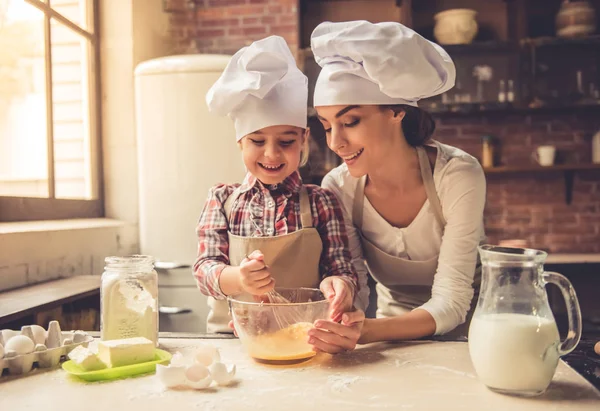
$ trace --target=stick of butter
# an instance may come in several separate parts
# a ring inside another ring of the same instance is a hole
[[[106,364],[100,360],[97,356],[95,352],[88,348],[81,346],[77,346],[67,355],[73,362],[86,371],[93,371],[102,369],[106,368]]]
[[[98,357],[110,367],[116,367],[146,362],[154,360],[155,356],[155,344],[150,340],[143,337],[134,337],[136,338],[121,339],[102,341],[98,342]]]

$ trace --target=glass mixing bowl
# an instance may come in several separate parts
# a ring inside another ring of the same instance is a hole
[[[230,308],[235,328],[240,340],[250,356],[259,362],[276,363],[293,363],[308,360],[316,354],[308,342],[308,330],[312,328],[315,320],[322,319],[328,319],[329,309],[329,302],[318,289],[304,288],[276,288],[277,292],[291,303],[270,303],[265,295],[261,297],[246,295],[228,298]]]

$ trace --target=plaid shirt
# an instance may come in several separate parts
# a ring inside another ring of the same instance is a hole
[[[299,192],[302,187],[302,182],[299,173],[295,172],[278,185],[264,185],[255,177],[248,173],[242,184],[229,185],[221,184],[211,188],[196,230],[198,238],[198,255],[194,265],[194,274],[201,292],[206,295],[221,299],[227,297],[220,291],[219,278],[222,271],[229,263],[228,250],[228,229],[235,235],[247,237],[267,237],[287,234],[301,229]],[[351,262],[346,231],[340,205],[334,194],[327,190],[314,185],[305,185],[311,206],[313,225],[320,235],[323,245],[319,266],[321,277],[333,275],[342,276],[350,282],[352,290],[356,290],[357,278]],[[237,187],[241,187],[239,199],[232,204],[231,219],[228,224],[224,209],[224,203]]]

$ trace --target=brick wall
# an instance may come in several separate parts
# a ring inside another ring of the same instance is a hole
[[[493,243],[508,239],[524,239],[530,247],[539,248],[558,253],[600,253],[600,170],[575,173],[572,203],[568,206],[565,201],[565,181],[563,172],[487,175],[488,189],[485,222],[488,242]],[[575,113],[506,115],[498,113],[485,116],[472,116],[461,118],[440,118],[437,122],[436,138],[442,142],[459,147],[480,159],[482,150],[481,137],[487,134],[495,136],[498,143],[500,165],[512,166],[534,164],[531,155],[539,145],[548,144],[557,146],[557,161],[573,163],[591,163],[591,138],[600,128],[600,118],[592,111]]]
[[[179,52],[197,51],[204,53],[219,53],[232,54],[242,47],[256,40],[272,35],[282,36],[295,54],[299,43],[299,31],[298,0],[197,0],[198,6],[195,12],[185,10],[185,0],[170,0],[170,6],[175,10],[182,10],[171,14],[171,28],[172,34],[177,41],[177,48]]]

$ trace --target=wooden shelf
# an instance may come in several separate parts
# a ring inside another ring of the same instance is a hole
[[[452,56],[462,54],[500,53],[518,53],[520,49],[518,43],[500,42],[493,41],[491,42],[474,42],[469,44],[453,45],[446,45],[440,44],[440,46]]]
[[[526,38],[521,40],[521,44],[536,47],[568,46],[585,46],[589,45],[594,46],[600,46],[600,35],[590,35],[590,36],[570,38],[550,37]]]
[[[489,168],[485,168],[484,170],[486,174],[497,174],[520,173],[545,173],[555,171],[562,171],[560,172],[571,171],[600,170],[600,164],[558,164],[560,165],[546,166],[533,165],[517,166],[504,166]]]
[[[0,324],[6,323],[46,309],[50,309],[61,305],[91,296],[98,295],[99,299],[101,276],[81,275],[42,283],[0,293],[0,299],[2,303],[0,310]]]
[[[543,173],[562,172],[565,180],[565,200],[566,204],[571,204],[572,200],[572,194],[575,172],[586,171],[600,170],[600,164],[592,164],[562,164],[550,166],[529,165],[521,166],[505,166],[489,168],[485,168],[484,171],[486,175],[495,175],[527,173]]]
[[[584,104],[558,105],[550,105],[538,107],[530,107],[515,105],[508,103],[465,103],[459,104],[441,105],[437,107],[428,107],[424,105],[422,107],[435,117],[453,117],[468,116],[484,114],[534,114],[538,113],[569,112],[577,111],[600,110],[600,102],[597,104]]]

